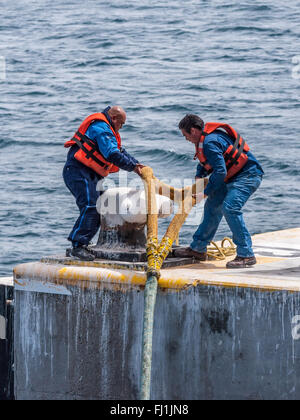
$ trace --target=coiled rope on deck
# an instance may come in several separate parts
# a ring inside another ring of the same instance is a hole
[[[236,248],[231,239],[232,238],[225,237],[221,242],[220,246],[215,242],[211,241],[211,246],[209,246],[207,250],[207,254],[209,259],[223,260],[227,258],[226,257],[234,255],[236,252]],[[229,245],[225,246],[225,242],[229,242]]]

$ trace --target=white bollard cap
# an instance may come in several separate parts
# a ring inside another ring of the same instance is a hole
[[[99,199],[97,207],[100,214],[105,217],[107,224],[112,226],[121,225],[125,222],[130,223],[145,224],[147,219],[146,214],[146,206],[145,191],[131,188],[121,187],[123,188],[114,188],[106,190]],[[173,202],[167,197],[156,195],[156,199],[159,218],[165,218],[172,214],[174,209]]]

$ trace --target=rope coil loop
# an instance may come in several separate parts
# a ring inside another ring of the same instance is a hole
[[[236,252],[236,248],[232,241],[232,239],[228,237],[225,237],[221,242],[220,246],[215,242],[212,241],[211,244],[213,246],[208,247],[207,254],[210,259],[222,260],[226,259],[226,257],[234,255]],[[229,242],[229,245],[225,246],[225,242]]]

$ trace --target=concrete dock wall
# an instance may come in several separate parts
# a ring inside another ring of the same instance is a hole
[[[0,400],[10,400],[14,398],[14,394],[13,387],[14,389],[13,372],[13,308],[12,304],[13,296],[13,283],[12,279],[4,278],[0,278]]]
[[[300,342],[297,331],[297,317],[300,312],[300,292],[274,291],[260,291],[253,288],[242,288],[199,285],[179,290],[159,289],[155,314],[151,399],[165,400],[204,399],[243,399],[273,399],[291,400],[300,398]],[[18,399],[138,399],[140,382],[140,368],[144,295],[142,287],[137,286],[99,285],[84,287],[78,284],[57,286],[55,292],[51,292],[45,282],[39,287],[28,280],[26,286],[18,286],[15,295],[15,394]]]
[[[163,310],[162,295],[159,299],[161,310],[156,319],[156,333],[160,340],[155,342],[155,353],[160,356],[154,365],[153,374],[155,386],[154,392],[155,398],[171,399],[209,399],[240,400],[255,399],[300,399],[300,342],[293,338],[293,318],[299,307],[299,294],[290,294],[286,292],[260,292],[253,289],[241,289],[199,286],[186,292],[182,295],[172,296]]]
[[[67,294],[48,294],[16,291],[15,345],[16,365],[16,399],[135,399],[138,393],[140,353],[141,319],[137,318],[136,309],[140,315],[142,311],[142,293],[125,293],[120,291],[83,289],[71,287],[71,297]]]

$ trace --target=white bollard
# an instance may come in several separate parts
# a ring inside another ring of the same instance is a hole
[[[97,246],[115,246],[119,245],[132,248],[144,248],[146,241],[145,228],[147,220],[146,201],[144,190],[138,190],[131,188],[122,187],[120,188],[114,188],[106,190],[99,199],[97,204],[97,208],[101,218],[101,225],[99,238]],[[169,198],[160,195],[156,195],[158,218],[166,218],[173,213],[174,208],[173,203]]]
[[[146,224],[147,217],[146,212],[146,205],[145,190],[138,190],[131,188],[122,187],[120,188],[113,188],[105,191],[100,198],[97,204],[97,208],[101,216],[105,218],[106,224],[112,227],[123,224],[124,222],[136,224]],[[169,216],[173,213],[173,202],[168,198],[157,194],[156,198],[159,218],[165,218]]]

